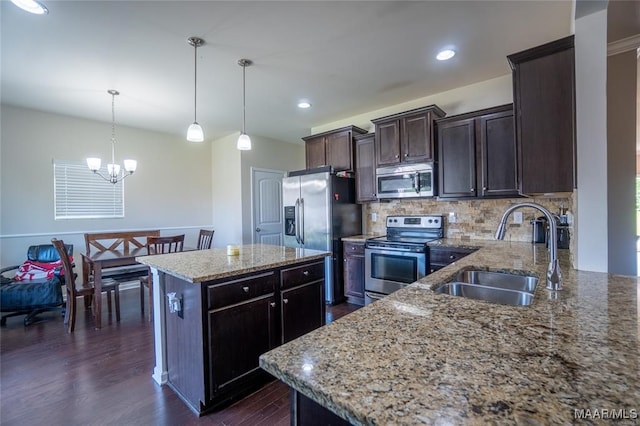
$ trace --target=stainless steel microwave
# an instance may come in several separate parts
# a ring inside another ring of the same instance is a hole
[[[421,163],[396,166],[376,168],[377,194],[379,199],[394,198],[403,198],[432,197],[435,195],[434,184],[434,171],[432,163]]]

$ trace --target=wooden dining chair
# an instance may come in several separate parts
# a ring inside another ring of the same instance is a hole
[[[73,268],[70,257],[65,249],[64,241],[53,238],[51,241],[58,253],[62,263],[65,279],[66,294],[65,323],[69,333],[74,332],[76,318],[77,304],[77,298],[83,296],[88,296],[92,301],[92,313],[95,313],[94,305],[95,303],[93,282],[78,283]],[[102,284],[101,291],[107,293],[108,311],[110,315],[112,311],[111,293],[114,293],[116,320],[120,322],[120,313],[119,282],[112,279],[103,279]]]
[[[150,255],[182,252],[183,249],[185,234],[173,236],[149,236],[147,239],[147,253]],[[149,321],[153,320],[153,289],[151,272],[150,269],[148,275],[140,279],[140,296],[141,312],[144,316],[144,304],[145,294],[144,287],[148,287],[149,309]]]
[[[213,236],[215,231],[211,230],[201,229],[199,233],[197,248],[199,250],[209,249],[211,248]]]

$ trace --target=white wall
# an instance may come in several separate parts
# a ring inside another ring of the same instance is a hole
[[[211,142],[212,149],[211,156],[212,170],[211,174],[213,194],[213,227],[215,231],[213,242],[213,247],[223,247],[229,244],[240,244],[242,240],[242,193],[241,170],[241,151],[236,150],[236,145],[238,134],[234,134]]]
[[[419,98],[412,101],[394,105],[336,121],[312,128],[312,134],[319,133],[350,125],[356,126],[374,132],[374,126],[370,120],[428,105],[435,104],[446,112],[447,116],[459,114],[513,102],[511,73],[497,78],[443,92],[429,96]],[[505,73],[510,71],[505,57]]]
[[[575,65],[576,89],[577,158],[578,170],[577,176],[576,217],[576,228],[577,232],[575,260],[577,269],[604,272],[608,270],[607,183],[606,87],[607,29],[607,11],[603,10],[577,19],[575,25]]]
[[[55,236],[74,244],[76,250],[84,250],[83,232],[160,228],[163,234],[187,233],[187,244],[195,244],[194,236],[199,227],[210,227],[212,218],[211,159],[209,144],[192,144],[178,136],[120,126],[116,126],[116,162],[126,157],[138,160],[138,170],[125,181],[125,217],[117,219],[54,220],[53,193],[53,159],[83,160],[90,154],[96,154],[105,159],[110,157],[111,124],[10,106],[1,105],[0,158],[0,265],[8,265],[22,263],[29,245],[47,243]]]
[[[252,242],[253,227],[252,220],[252,195],[251,168],[260,168],[264,169],[288,171],[304,169],[306,165],[305,162],[305,149],[303,144],[293,144],[275,140],[259,136],[251,136],[252,142],[252,150],[248,151],[242,151],[241,157],[242,203],[242,216],[243,226],[242,239],[243,243],[248,244]]]
[[[636,92],[637,58],[636,49],[627,52],[607,57],[607,115],[608,205],[608,272],[618,274],[637,275],[636,231],[636,199],[635,179],[636,173]]]

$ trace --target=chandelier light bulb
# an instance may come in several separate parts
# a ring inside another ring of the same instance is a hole
[[[238,139],[237,144],[237,149],[240,150],[251,150],[252,148],[251,141],[250,137],[246,134],[245,133],[241,133]]]
[[[202,127],[196,122],[194,122],[188,127],[187,134],[187,140],[191,142],[203,142],[204,140],[204,135]]]

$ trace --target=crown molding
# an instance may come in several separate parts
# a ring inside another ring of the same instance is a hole
[[[618,40],[614,42],[608,43],[607,48],[607,56],[611,56],[629,51],[640,48],[640,34],[638,34],[633,36]]]

